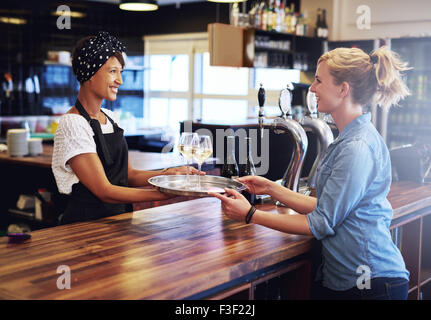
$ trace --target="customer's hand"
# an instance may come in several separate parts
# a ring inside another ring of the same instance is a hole
[[[186,175],[187,173],[187,167],[185,166],[181,166],[183,167],[179,167],[169,168],[166,172],[167,175]],[[189,169],[189,174],[193,175],[197,175],[199,172],[197,169],[192,166],[190,166]],[[204,175],[207,174],[203,171],[201,171],[201,175]]]
[[[221,194],[212,192],[208,192],[208,195],[216,197],[222,201],[222,211],[230,218],[235,220],[244,222],[247,214],[251,207],[251,206],[247,199],[241,194],[235,190],[231,189],[225,188],[226,195]]]
[[[262,195],[263,194],[270,194],[272,190],[272,186],[271,186],[274,182],[270,180],[263,177],[257,176],[246,176],[236,179],[247,187],[247,191],[252,194]]]

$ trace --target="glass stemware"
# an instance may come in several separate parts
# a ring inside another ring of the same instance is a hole
[[[198,180],[197,189],[200,190],[201,188],[201,178],[200,180],[201,167],[202,163],[208,158],[210,157],[213,152],[213,149],[211,140],[210,136],[205,135],[201,135],[197,139],[193,140],[193,157],[198,164]]]
[[[186,185],[190,185],[189,176],[189,169],[190,161],[192,160],[193,156],[193,143],[198,140],[198,135],[197,133],[187,132],[183,132],[180,137],[178,145],[178,148],[183,157],[185,158],[186,162],[187,169],[186,174]]]

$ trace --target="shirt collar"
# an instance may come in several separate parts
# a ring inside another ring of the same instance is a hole
[[[370,122],[371,120],[371,114],[369,113],[365,113],[351,121],[342,131],[339,135],[336,140],[340,141],[347,137],[352,135],[358,128],[365,124]]]

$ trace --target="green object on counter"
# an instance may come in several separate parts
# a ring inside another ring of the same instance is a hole
[[[30,133],[30,138],[35,138],[50,139],[54,139],[54,134],[50,133],[32,133],[31,135]]]

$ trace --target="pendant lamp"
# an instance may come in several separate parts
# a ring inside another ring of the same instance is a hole
[[[246,0],[206,0],[210,2],[221,3],[229,3],[244,2],[248,0]]]
[[[133,0],[127,1],[129,0],[123,0],[125,1],[120,1],[120,3],[119,8],[123,10],[132,11],[153,11],[158,9],[157,1],[155,0]]]

